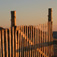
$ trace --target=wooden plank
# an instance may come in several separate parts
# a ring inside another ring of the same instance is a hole
[[[48,32],[48,22],[47,25],[47,42],[49,42]],[[49,43],[47,45],[47,54],[49,57]]]
[[[37,54],[36,47],[36,26],[35,29],[35,57],[36,57],[36,52]]]
[[[25,52],[26,56],[27,57],[27,40],[25,38],[26,46],[26,50],[25,48],[26,52],[25,50],[26,54]],[[26,34],[26,25],[25,27],[25,36]],[[26,38],[27,38],[27,37],[26,36]]]
[[[31,27],[31,42],[32,40],[32,25]],[[31,57],[32,57],[32,48],[31,49]],[[30,46],[32,47],[32,45]]]
[[[31,57],[31,44],[29,42],[29,57]],[[29,38],[31,41],[31,27],[29,25]]]
[[[43,23],[42,26],[42,53],[43,51],[43,34],[44,36],[43,31]],[[43,55],[41,56],[43,57]]]
[[[24,43],[23,32],[23,25],[22,27],[22,48],[23,56],[21,57],[24,57]]]
[[[43,54],[44,52],[44,24],[42,27],[43,31],[42,32],[43,44]]]
[[[28,57],[30,56],[30,50],[28,49]],[[29,37],[29,25],[28,27],[28,39]],[[29,49],[30,47],[29,44],[30,45],[28,40],[28,47]]]
[[[25,57],[25,39],[23,39],[23,50],[24,54],[23,57]],[[24,33],[24,25],[23,27],[23,35]]]
[[[41,23],[40,25],[40,51],[41,49]],[[40,57],[41,57],[41,53],[40,52]]]
[[[24,57],[26,57],[25,45],[26,41],[25,43],[24,41]],[[24,27],[24,35],[25,33],[25,25]],[[23,40],[25,41],[25,39]]]
[[[33,26],[32,28],[32,43],[33,41]],[[32,57],[33,57],[34,53],[33,55],[34,50],[33,52],[33,46],[32,48]]]
[[[12,38],[13,50],[13,57],[14,57],[14,47],[15,49],[14,44],[14,27],[12,27]]]
[[[50,42],[51,39],[50,38],[50,22],[48,22],[48,34],[49,46],[49,56],[52,56],[50,55],[51,51]]]
[[[0,57],[2,57],[2,51],[1,48],[2,50],[1,43],[1,29],[0,31]]]
[[[13,57],[13,37],[12,28],[14,27],[11,27],[11,57]]]
[[[27,25],[26,28],[26,57],[28,57],[28,48],[27,50],[28,46],[28,43],[27,38],[28,40],[28,36],[27,32],[28,34]]]
[[[22,56],[21,49],[21,32],[20,33],[20,57]],[[20,25],[20,30],[21,30],[21,26]]]
[[[8,57],[8,51],[9,53],[8,48],[8,30],[6,28],[5,32],[6,30],[6,53],[7,57]]]
[[[45,25],[45,55],[46,53],[46,23]]]
[[[36,32],[36,48],[37,46],[36,53],[36,57],[38,57],[38,49],[37,51],[38,47],[38,27],[37,25]]]
[[[35,27],[33,27],[34,31],[33,34],[34,36],[33,35],[34,43],[34,57],[35,57]]]
[[[10,49],[10,57],[11,57],[11,28],[9,28],[9,37]]]
[[[38,50],[39,48],[39,24],[38,26]],[[40,56],[39,53],[39,49],[38,52],[38,57]]]
[[[44,54],[45,52],[45,23],[44,25]],[[45,55],[43,56],[45,57]]]
[[[13,57],[16,57],[16,41],[15,36],[16,38],[15,32],[16,34],[16,28],[14,26],[12,30],[13,34]]]
[[[48,48],[48,43],[47,39],[48,41],[47,36],[47,22],[45,26],[46,28],[46,44],[47,42],[46,47],[46,55],[48,55],[47,50],[48,50],[47,46]]]
[[[28,57],[28,25],[27,27],[27,57]]]
[[[31,26],[29,26],[29,38],[31,41]],[[30,52],[29,54],[30,56],[31,57],[31,44],[29,42],[29,44],[30,48],[29,46]]]
[[[38,49],[39,47],[39,24],[38,26]],[[38,57],[41,56],[39,54],[39,50],[38,53]]]
[[[17,31],[18,27],[16,27],[15,37],[16,41],[16,51],[18,50],[17,43]],[[16,52],[16,56],[17,57],[18,57],[18,52]]]
[[[27,39],[28,37],[28,25],[27,27]],[[27,40],[27,48],[29,46],[28,39]],[[26,52],[28,53],[28,57],[29,57],[29,50]]]
[[[22,43],[23,45],[22,40],[22,34],[21,37],[21,57],[22,57],[23,54],[22,49]],[[21,33],[22,31],[22,25],[21,27]]]
[[[5,57],[5,53],[4,42],[4,30],[2,30],[2,39],[3,51],[3,57]]]
[[[40,48],[40,24],[39,27],[39,31],[38,29],[39,33],[39,50]],[[39,57],[40,57],[40,51],[39,53]]]
[[[23,57],[23,34],[22,36],[23,33],[21,33],[21,47],[22,51],[21,49],[22,56],[20,57]],[[23,26],[21,26],[21,31],[23,32]]]
[[[19,33],[19,25],[18,27],[18,41],[17,39],[18,43],[18,57],[20,57],[20,51],[19,53],[20,45],[20,41],[19,36],[20,38]]]
[[[20,31],[19,32],[19,57],[20,57]],[[19,30],[20,30],[20,26],[19,25]]]

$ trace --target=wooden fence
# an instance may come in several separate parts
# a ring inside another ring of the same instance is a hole
[[[50,57],[54,56],[53,51],[53,41],[52,28],[52,23],[53,22],[49,21],[45,24],[41,24],[36,26],[19,26],[15,27],[17,26],[8,29],[4,29],[0,30],[0,57]]]

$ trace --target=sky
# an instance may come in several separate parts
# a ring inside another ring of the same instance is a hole
[[[52,8],[53,12],[52,11],[53,17],[53,31],[57,31],[57,0],[0,0],[0,27],[8,28],[11,27],[11,11],[14,11],[15,9],[16,13],[16,24],[17,26],[22,25],[34,25],[43,24],[47,22],[48,22],[48,8]]]

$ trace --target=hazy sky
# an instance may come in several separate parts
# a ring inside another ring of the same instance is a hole
[[[45,23],[48,21],[48,8],[52,8],[53,10],[53,30],[56,30],[57,32],[57,0],[0,0],[0,26],[7,28],[9,28],[11,25],[11,15],[10,11],[15,10],[16,10],[16,22],[17,26],[20,25],[36,25],[40,24]]]

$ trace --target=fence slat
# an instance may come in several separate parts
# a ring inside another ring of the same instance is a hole
[[[39,39],[40,43],[40,51],[41,49],[41,24],[40,27],[40,41]],[[41,57],[41,53],[40,52],[40,57]]]
[[[17,36],[18,34],[18,41],[17,39],[18,43],[18,48],[17,53],[18,51],[18,57],[20,57],[20,56],[19,52],[20,54],[19,49],[20,49],[19,46],[20,48],[19,41],[20,43],[19,36],[19,25],[18,27],[18,31]]]
[[[7,57],[8,57],[8,30],[6,28],[5,32],[6,30],[6,53]]]
[[[35,57],[36,57],[36,26],[35,28]]]
[[[15,49],[14,44],[14,27],[12,27],[12,36],[13,40],[12,38],[13,44],[13,57],[14,57],[14,47]]]
[[[29,44],[28,41],[28,25],[27,27],[27,48]],[[26,52],[28,53],[28,57],[29,57],[29,50]]]
[[[1,29],[0,31],[0,57],[2,57],[2,52],[1,47],[2,49],[1,44]]]
[[[21,45],[20,38],[21,34],[20,29],[20,25],[19,27],[19,57],[21,57]]]
[[[16,43],[16,51],[18,50],[17,43],[17,31],[18,27],[16,27],[15,37]],[[16,56],[17,57],[18,57],[18,52],[16,52]]]
[[[39,47],[39,24],[38,26],[38,49]],[[38,52],[38,57],[40,56],[39,53],[39,49]]]
[[[33,29],[33,35],[32,33],[33,41],[32,39],[33,45],[31,46],[34,46],[34,26]],[[34,47],[32,47],[32,57],[34,57]]]
[[[28,40],[28,57],[30,56],[29,52],[30,54],[30,50],[29,47],[30,49],[29,42]],[[28,27],[28,39],[29,37],[29,25]]]
[[[9,37],[10,49],[10,57],[11,57],[11,28],[9,28]]]
[[[4,46],[5,48],[4,41],[4,30],[2,30],[2,39],[3,51],[3,57],[5,57],[5,49]]]
[[[44,54],[45,52],[45,23],[44,25]],[[43,56],[45,57],[45,55]]]
[[[24,57],[27,57],[27,40],[25,38],[26,46],[25,52],[26,56]],[[25,36],[26,34],[26,25],[25,27]],[[27,38],[27,37],[26,36],[26,38]]]
[[[32,42],[33,42],[33,27],[31,29],[32,30]],[[32,57],[33,57],[33,47],[32,47]],[[32,45],[33,46],[33,45]]]

